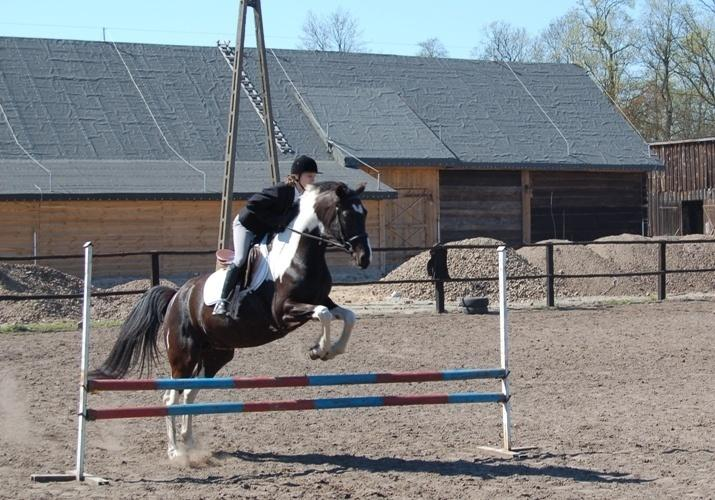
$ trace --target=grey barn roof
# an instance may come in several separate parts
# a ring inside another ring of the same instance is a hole
[[[286,87],[303,97],[324,128],[329,127],[331,137],[361,158],[378,163],[395,164],[395,160],[451,167],[516,168],[590,168],[649,170],[660,168],[660,162],[649,155],[648,146],[581,67],[568,64],[510,64],[487,61],[410,57],[386,55],[276,50],[268,56],[272,85]],[[256,53],[249,53],[247,68],[255,73]]]
[[[382,185],[379,191],[373,178],[353,168],[358,162],[337,152],[345,150],[374,165],[423,165],[462,168],[605,169],[649,170],[660,167],[659,161],[648,156],[647,147],[581,68],[568,64],[504,64],[481,61],[302,51],[277,50],[268,54],[275,119],[296,154],[309,154],[319,161],[327,179],[367,182],[370,195],[394,197],[394,191]],[[0,102],[19,143],[53,173],[53,191],[59,195],[110,195],[205,196],[220,193],[231,78],[229,67],[218,48],[135,44],[77,41],[0,37]],[[241,94],[236,193],[250,193],[269,183],[262,124],[245,95]],[[23,153],[0,113],[0,195],[9,196],[49,190],[49,176]],[[245,71],[256,84],[260,83],[255,50],[246,50]],[[203,192],[203,176],[178,158],[166,142],[198,169],[206,171],[207,194]],[[280,154],[283,174],[295,154]],[[326,134],[335,145],[331,154],[326,150]]]

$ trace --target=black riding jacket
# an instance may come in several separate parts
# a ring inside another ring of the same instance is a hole
[[[298,205],[294,204],[295,198],[295,186],[282,183],[275,186],[270,187],[250,197],[246,205],[239,213],[239,221],[243,226],[257,235],[279,232],[283,231],[298,213]]]

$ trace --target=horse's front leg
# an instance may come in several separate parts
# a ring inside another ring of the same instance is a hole
[[[321,334],[316,345],[309,350],[309,355],[311,359],[315,360],[319,359],[324,360],[332,359],[336,354],[332,352],[330,334],[330,324],[333,319],[333,316],[327,306],[292,302],[287,300],[283,310],[283,322],[288,323],[304,320],[311,318],[319,321],[321,325]]]
[[[320,321],[321,327],[321,335],[316,345],[309,350],[309,355],[312,360],[320,359],[324,361],[334,358],[336,354],[333,352],[331,344],[331,321],[333,320],[333,316],[328,308],[322,305],[315,307],[312,317]]]
[[[352,331],[356,322],[356,317],[353,311],[336,305],[329,310],[334,318],[343,321],[343,329],[341,335],[331,349],[333,355],[343,354],[346,350]]]

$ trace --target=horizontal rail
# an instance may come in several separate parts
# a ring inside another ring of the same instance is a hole
[[[215,254],[216,250],[195,250],[191,251],[171,250],[165,250],[161,251],[146,251],[122,252],[95,254],[93,258],[111,258],[141,256],[148,256],[153,254],[164,255],[211,255]],[[0,255],[0,262],[5,261],[21,261],[63,259],[84,259],[84,254],[62,254],[58,255],[18,256],[6,256]],[[427,251],[433,247],[376,247],[371,249],[372,252],[402,252]],[[335,249],[336,252],[342,252],[342,249]],[[497,246],[488,246],[488,248],[497,248]],[[482,249],[487,247],[478,247]]]
[[[85,417],[89,420],[97,420],[210,414],[285,411],[320,410],[352,408],[421,405],[484,403],[502,403],[507,401],[507,397],[501,393],[478,393],[468,392],[464,393],[413,395],[383,396],[366,396],[297,400],[220,403],[183,404],[167,406],[111,408],[101,409],[87,409]]]
[[[358,373],[340,374],[321,374],[297,376],[257,377],[190,378],[174,379],[169,378],[125,380],[105,379],[88,380],[88,391],[179,390],[188,389],[239,389],[347,385],[401,383],[482,379],[504,379],[507,375],[507,371],[500,368],[493,369],[458,369],[429,372]]]
[[[690,240],[657,240],[639,241],[625,240],[603,241],[574,241],[539,243],[524,244],[515,246],[515,248],[557,246],[609,245],[656,245],[664,242],[668,245],[701,244],[715,244],[715,239],[694,239]],[[118,252],[97,254],[93,258],[109,258],[139,256],[145,256],[153,254],[164,255],[213,255],[215,250],[194,250],[190,251],[176,250]],[[10,256],[0,255],[0,261],[20,261],[62,259],[82,259],[84,254],[62,254],[64,255]],[[415,247],[377,247],[370,249],[374,252],[403,252],[426,251],[435,247],[413,246]],[[500,245],[475,245],[453,244],[445,243],[443,247],[449,249],[497,249]]]
[[[83,293],[77,293],[75,294],[45,294],[23,295],[0,295],[0,301],[13,301],[34,300],[57,299],[74,299],[83,298]],[[142,294],[148,290],[146,288],[141,290],[118,291],[100,292],[91,293],[91,297],[103,297],[118,296]]]
[[[703,268],[699,269],[669,269],[663,272],[659,271],[652,271],[617,273],[571,274],[553,274],[554,279],[576,279],[641,277],[676,274],[715,272],[715,268]],[[417,284],[433,284],[438,281],[461,283],[466,283],[492,281],[497,281],[498,277],[483,276],[470,278],[451,278],[442,280],[430,279],[392,280],[363,281],[353,282],[334,282],[332,286],[339,286],[352,287],[372,285]],[[74,294],[5,295],[0,295],[0,301],[21,301],[55,299],[78,299],[84,296],[80,293]],[[91,297],[103,297],[144,294],[148,289],[137,290],[101,292],[92,293]],[[542,279],[549,278],[548,274],[540,275],[518,275],[509,277],[509,281],[516,281]]]
[[[549,245],[558,246],[609,245],[657,245],[664,242],[668,245],[675,244],[679,244],[702,243],[711,244],[715,243],[715,239],[694,239],[690,240],[657,240],[639,241],[625,240],[603,241],[569,241],[557,242],[535,243],[520,245],[517,248],[530,247],[545,247]]]

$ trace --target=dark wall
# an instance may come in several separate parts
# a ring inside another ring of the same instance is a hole
[[[517,171],[490,171],[442,170],[440,174],[440,235],[443,242],[459,240],[478,236],[495,238],[511,244],[521,243],[521,173]]]
[[[641,234],[643,221],[647,218],[646,173],[595,172],[531,172],[532,193],[532,241],[538,241],[553,238],[563,238],[575,241],[592,240],[603,236],[625,233]]]

